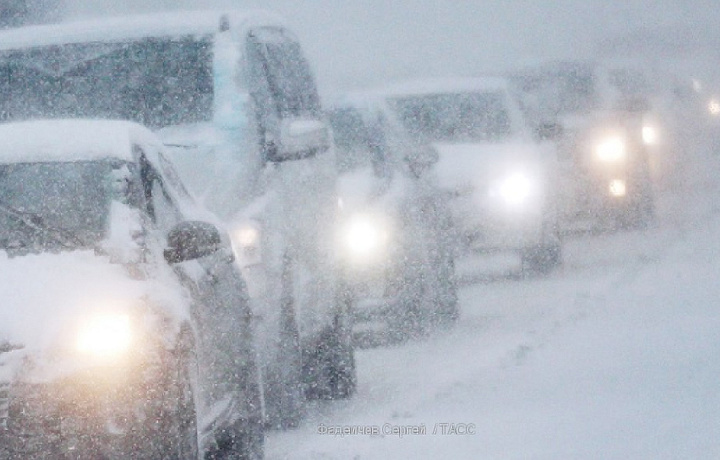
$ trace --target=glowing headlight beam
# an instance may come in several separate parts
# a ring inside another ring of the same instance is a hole
[[[611,196],[618,197],[624,197],[627,193],[625,181],[620,179],[615,179],[609,182],[609,192]]]
[[[605,140],[596,146],[596,151],[597,157],[600,161],[607,162],[616,162],[625,159],[626,149],[625,143],[621,137],[614,137]]]
[[[652,126],[646,126],[648,125],[642,127],[642,137],[644,144],[649,145],[653,145],[657,143],[658,138],[658,134],[656,129]]]
[[[254,246],[258,243],[260,235],[258,229],[254,227],[250,226],[243,226],[234,232],[233,236],[235,242],[239,244],[242,247]]]
[[[345,242],[349,250],[356,255],[366,255],[374,252],[380,249],[386,238],[386,234],[378,223],[366,216],[357,216],[350,221],[346,229],[345,238]]]
[[[717,116],[720,115],[720,101],[716,99],[712,99],[709,103],[708,105],[708,109],[709,113],[713,116]]]
[[[531,195],[532,189],[532,183],[525,175],[518,173],[519,174],[514,174],[506,178],[500,185],[499,192],[503,199],[510,204],[516,205],[522,203]]]
[[[127,351],[130,347],[132,338],[130,318],[126,315],[118,314],[105,314],[91,317],[84,322],[78,334],[76,342],[76,348],[79,352],[99,357],[117,356]]]

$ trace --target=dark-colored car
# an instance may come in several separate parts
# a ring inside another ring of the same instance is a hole
[[[251,331],[251,316],[245,284],[234,261],[228,238],[213,223],[213,217],[196,208],[163,155],[161,142],[142,126],[128,122],[76,120],[54,120],[0,125],[0,345],[0,459],[126,458],[145,459],[262,458],[264,438],[260,383]]]

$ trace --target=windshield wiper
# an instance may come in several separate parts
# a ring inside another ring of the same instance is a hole
[[[65,248],[72,248],[82,246],[83,242],[71,232],[65,229],[53,227],[46,225],[40,215],[30,212],[17,209],[0,201],[0,211],[14,218],[28,228],[42,234],[51,236],[52,240]]]

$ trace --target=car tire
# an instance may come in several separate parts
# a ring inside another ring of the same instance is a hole
[[[528,275],[539,274],[544,275],[549,273],[561,264],[562,258],[562,249],[560,244],[553,244],[549,245],[523,249],[521,253],[521,265],[523,274]]]
[[[648,180],[643,182],[637,194],[631,202],[623,214],[622,212],[618,219],[617,226],[624,229],[645,229],[651,225],[655,217],[655,204],[651,186]]]
[[[317,346],[305,353],[304,360],[304,373],[306,395],[308,399],[332,400],[349,398],[356,392],[357,376],[351,328],[346,314],[338,312],[331,327],[319,338]]]
[[[448,254],[445,260],[436,267],[436,275],[438,282],[435,301],[436,308],[434,314],[434,322],[440,325],[448,325],[457,321],[460,315],[457,289],[457,282],[455,268],[455,261],[451,254]]]
[[[214,441],[211,447],[204,452],[203,460],[262,460],[264,457],[264,428],[261,420],[239,420],[236,424],[223,431]]]
[[[522,274],[526,276],[539,275],[546,275],[562,264],[562,242],[560,232],[560,225],[557,219],[558,213],[557,209],[550,207],[547,211],[542,228],[542,238],[540,243],[534,246],[524,248],[520,253]]]

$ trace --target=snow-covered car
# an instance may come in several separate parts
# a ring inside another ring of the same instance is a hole
[[[654,214],[654,204],[650,163],[647,154],[663,133],[659,132],[661,125],[653,118],[647,86],[642,72],[628,68],[607,66],[591,61],[555,61],[518,71],[515,76],[527,116],[540,133],[552,130],[558,146],[560,203],[559,207],[562,226],[570,229],[590,225],[634,226],[647,224]]]
[[[444,195],[440,190],[430,169],[438,157],[424,145],[415,143],[391,126],[378,108],[381,101],[372,94],[357,93],[346,96],[329,111],[329,118],[333,131],[340,177],[338,186],[340,212],[338,244],[344,283],[357,333],[362,328],[379,323],[395,338],[414,334],[433,324],[455,320],[458,315],[451,222]]]
[[[144,127],[131,122],[92,120],[41,120],[0,125],[0,459],[73,458],[196,459],[204,453],[209,458],[262,458],[264,440],[260,382],[251,330],[251,312],[245,285],[233,258],[229,237],[212,224],[214,217],[196,208],[162,151],[161,141]]]
[[[555,151],[551,144],[535,140],[526,124],[517,101],[513,96],[505,79],[493,77],[430,79],[406,82],[382,89],[386,119],[416,142],[435,150],[439,161],[432,167],[440,187],[449,197],[449,206],[459,247],[466,251],[516,251],[521,255],[523,270],[546,273],[561,262],[561,246],[557,223],[555,178],[557,165]]]
[[[354,391],[355,369],[349,335],[342,326],[347,315],[338,300],[332,236],[337,208],[334,152],[311,70],[297,37],[274,15],[260,11],[190,11],[93,20],[77,23],[27,27],[0,32],[0,75],[11,77],[0,79],[0,119],[15,120],[39,116],[132,119],[157,130],[167,147],[169,156],[189,190],[229,226],[237,259],[247,283],[255,316],[268,419],[273,426],[292,426],[300,420],[307,397],[347,397]]]

